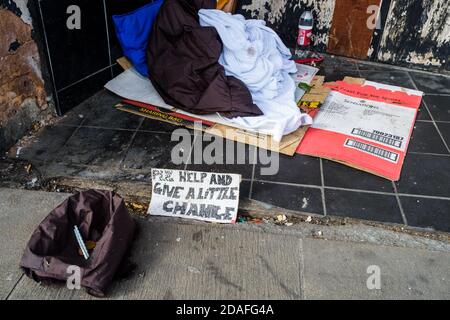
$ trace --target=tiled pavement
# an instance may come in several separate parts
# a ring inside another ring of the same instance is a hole
[[[322,66],[321,74],[325,75],[327,81],[342,79],[345,75],[363,77],[369,80],[422,90],[425,94],[403,169],[401,180],[395,183],[330,161],[299,155],[292,157],[280,155],[280,170],[276,176],[263,176],[260,169],[265,166],[251,161],[258,156],[255,149],[247,147],[244,165],[176,165],[171,162],[171,149],[177,142],[171,140],[171,133],[177,127],[115,110],[113,106],[120,99],[103,90],[73,110],[57,124],[43,129],[37,142],[21,150],[19,157],[34,162],[47,174],[58,176],[76,176],[117,180],[149,181],[150,169],[155,167],[241,173],[243,177],[241,196],[265,202],[291,210],[322,215],[348,217],[399,224],[450,232],[450,77],[382,65],[328,57]],[[186,158],[191,150],[184,150]]]

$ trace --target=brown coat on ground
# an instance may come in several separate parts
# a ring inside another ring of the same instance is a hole
[[[198,9],[215,9],[217,2],[213,0],[166,0],[160,10],[151,33],[147,53],[150,79],[158,92],[168,104],[195,114],[209,114],[218,112],[227,117],[248,116],[256,116],[262,114],[259,108],[253,103],[251,95],[244,83],[236,78],[225,75],[225,70],[218,62],[222,49],[222,44],[215,28],[209,27],[200,27],[198,19]]]

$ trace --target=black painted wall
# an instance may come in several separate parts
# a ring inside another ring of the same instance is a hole
[[[450,70],[449,57],[450,59],[450,1],[446,0],[391,0],[389,10],[380,43],[373,58],[376,60],[397,65],[408,66],[412,66],[424,69],[435,70]]]
[[[64,113],[102,88],[105,83],[122,71],[115,61],[123,55],[116,39],[110,15],[128,12],[154,0],[29,0],[28,5],[32,14],[37,36],[37,42],[41,49],[44,62],[44,75],[47,75],[59,115]],[[382,10],[382,29],[375,32],[368,55],[371,60],[432,70],[449,70],[449,48],[448,35],[442,35],[450,14],[448,9],[449,1],[425,0],[383,0]],[[239,0],[237,11],[247,17],[265,19],[268,25],[274,28],[288,46],[294,47],[299,16],[305,10],[312,10],[316,20],[314,28],[314,42],[318,51],[326,52],[329,31],[331,27],[335,0]],[[69,30],[66,26],[66,20],[70,15],[66,13],[67,6],[77,4],[81,9],[81,30]],[[1,0],[10,4],[11,10],[15,10],[12,0]],[[422,32],[425,25],[427,32]]]
[[[101,89],[105,83],[120,73],[122,70],[115,60],[123,55],[119,44],[116,38],[111,16],[131,11],[154,0],[30,0],[28,4],[36,25],[36,30],[40,31],[40,36],[38,40],[41,44],[43,55],[46,59],[46,70],[49,75],[52,90],[58,114],[63,114]],[[67,13],[67,8],[71,5],[79,6],[81,14],[81,28],[70,30],[66,25],[67,19],[72,15]]]
[[[326,51],[328,35],[330,29],[334,4],[334,0],[317,0],[313,1],[303,0],[298,1],[290,0],[239,0],[236,13],[241,14],[248,18],[262,19],[266,21],[268,26],[272,28],[278,33],[285,44],[289,47],[294,48],[298,31],[298,23],[302,12],[308,10],[312,11],[314,17],[316,22],[313,31],[313,38],[316,50],[324,52]]]
[[[370,48],[368,52],[367,59],[374,61],[415,68],[435,71],[450,70],[449,58],[450,54],[450,33],[449,29],[450,21],[450,1],[446,0],[383,0],[381,7],[381,29],[375,30]],[[263,19],[278,32],[285,43],[291,47],[295,46],[295,39],[299,17],[304,10],[312,10],[315,17],[314,38],[316,51],[326,52],[328,40],[328,35],[331,25],[335,1],[358,1],[356,0],[240,0],[237,11],[246,17]]]

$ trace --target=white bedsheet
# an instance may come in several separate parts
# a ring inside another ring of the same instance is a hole
[[[196,118],[213,122],[249,131],[250,132],[272,135],[271,130],[265,130],[261,128],[249,127],[242,122],[234,122],[222,117],[217,114],[205,115],[197,115],[178,109],[166,104],[154,87],[149,79],[144,77],[139,74],[131,67],[104,85],[106,89],[123,98],[136,101],[171,110],[173,109],[180,113]],[[299,97],[303,95],[302,90],[297,89]]]
[[[311,117],[306,114],[302,114],[297,106],[295,98],[296,85],[291,75],[298,72],[294,61],[290,60],[291,56],[290,50],[285,46],[277,34],[271,29],[265,26],[265,22],[261,20],[247,20],[241,15],[232,15],[219,10],[209,10],[201,9],[199,13],[200,25],[215,27],[224,45],[223,51],[219,63],[224,66],[227,75],[233,76],[244,82],[252,95],[253,101],[265,115],[256,117],[241,117],[225,120],[246,127],[270,133],[276,141],[281,140],[282,136],[292,132],[302,125],[308,125],[312,123]]]
[[[139,74],[133,67],[125,71],[113,79],[106,83],[104,87],[115,94],[125,99],[132,100],[152,105],[158,107],[170,110],[174,110],[178,113],[184,114],[201,120],[205,120],[225,125],[229,125],[231,124],[223,119],[223,118],[216,114],[206,115],[197,115],[176,108],[167,104],[158,93],[149,79]],[[241,126],[232,123],[231,126],[237,128],[246,129]],[[254,130],[248,130],[251,131],[258,132]]]

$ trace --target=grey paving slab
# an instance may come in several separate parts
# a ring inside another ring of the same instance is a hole
[[[111,288],[108,298],[113,299],[300,299],[302,295],[300,283],[301,259],[301,241],[298,237],[227,228],[212,225],[184,224],[141,221],[141,231],[134,250],[133,259],[138,266],[134,276],[127,280],[115,283]],[[24,277],[16,287],[9,299],[91,299],[83,290],[71,291],[62,286],[41,286]]]
[[[6,299],[22,275],[19,265],[23,250],[33,231],[37,225],[52,209],[66,198],[67,194],[7,189],[0,188],[0,228],[1,232],[0,237],[0,299]]]
[[[243,224],[231,226],[187,222],[175,219],[152,218],[148,219],[137,218],[140,230],[131,258],[138,268],[128,279],[115,282],[108,293],[108,299],[328,299],[450,299],[450,252],[443,246],[440,251],[418,249],[416,243],[406,247],[371,245],[358,242],[365,235],[370,238],[377,238],[376,243],[385,243],[386,235],[384,231],[375,234],[363,226],[355,226],[339,241],[332,237],[332,230],[325,226],[311,226],[315,231],[318,227],[329,240],[311,239],[311,230],[302,225],[282,228],[269,224],[258,226]],[[0,293],[0,299],[94,299],[82,290],[69,290],[63,285],[41,286],[23,275],[18,266],[22,251],[33,230],[49,211],[66,198],[68,194],[6,189],[0,189]],[[368,278],[367,267],[380,266],[381,278],[381,290],[368,290],[366,283]],[[400,234],[390,236],[394,243],[402,243]],[[416,241],[426,241],[419,237]]]
[[[450,254],[416,249],[368,245],[355,243],[320,240],[315,239],[311,240],[305,239],[303,243],[304,263],[304,294],[306,299],[450,299]],[[380,271],[381,289],[368,290],[367,279],[374,274],[372,270],[367,271],[370,266],[378,266]]]

